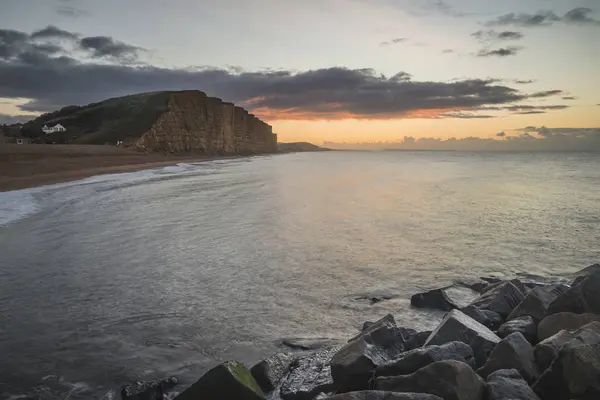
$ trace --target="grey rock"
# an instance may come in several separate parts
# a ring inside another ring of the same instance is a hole
[[[297,350],[315,350],[332,347],[338,345],[342,344],[344,340],[333,338],[310,338],[292,337],[281,339],[281,344],[289,348]]]
[[[168,393],[170,389],[174,388],[178,383],[177,377],[170,377],[166,379],[146,382],[136,382],[138,383],[123,386],[121,390],[121,400],[163,400]]]
[[[481,310],[476,307],[472,305],[468,305],[468,306],[461,309],[463,313],[492,330],[498,329],[502,322],[502,317],[498,314],[492,311],[486,310]]]
[[[425,343],[430,335],[431,335],[432,331],[422,331],[424,332],[419,332],[411,336],[408,340],[405,347],[405,350],[411,350],[422,347]]]
[[[457,285],[463,286],[471,289],[479,293],[481,293],[489,286],[489,282],[480,279],[464,278],[462,279],[458,279],[454,281],[454,284]]]
[[[515,307],[524,299],[524,294],[512,283],[508,281],[499,284],[489,289],[477,299],[470,304],[482,310],[482,309],[493,311],[499,314],[504,318],[508,317]]]
[[[317,394],[334,390],[335,386],[331,375],[330,362],[333,356],[339,349],[339,346],[329,349],[322,349],[302,356],[296,359],[292,364],[288,375],[281,386],[280,395],[283,400],[312,400]]]
[[[517,332],[510,335],[501,341],[495,348],[490,355],[485,365],[476,372],[485,378],[493,372],[498,370],[507,369],[516,369],[524,379],[532,383],[539,375],[536,364],[532,346],[525,338],[522,334]]]
[[[485,384],[481,378],[475,373],[469,365],[463,362],[452,360],[432,363],[409,375],[393,377],[380,377],[376,378],[376,389],[397,392],[403,392],[426,393],[437,395],[445,400],[482,400],[485,394]]]
[[[512,279],[510,280],[501,280],[497,282],[491,284],[486,287],[482,293],[486,293],[492,289],[494,289],[503,284],[509,282],[513,284],[523,295],[526,295],[531,289],[526,285],[519,279]]]
[[[198,381],[178,395],[175,400],[218,400],[227,399],[250,400],[264,400],[265,396],[248,369],[241,363],[234,361],[228,361],[212,369],[202,376]]]
[[[600,314],[600,289],[600,268],[592,267],[574,279],[574,283],[564,294],[560,295],[552,302],[548,308],[548,315],[563,312],[570,312],[578,314],[591,313]]]
[[[443,400],[443,399],[435,395],[420,393],[403,393],[379,391],[359,391],[357,392],[352,392],[336,395],[328,399],[331,400]]]
[[[515,332],[519,332],[525,337],[527,341],[534,345],[538,342],[537,339],[537,328],[536,324],[533,319],[529,316],[524,316],[509,321],[505,323],[499,328],[497,333],[499,337],[504,338]]]
[[[475,357],[476,365],[480,366],[484,364],[492,350],[501,339],[489,329],[456,309],[447,314],[426,341],[425,346],[434,345],[442,345],[450,342],[459,341],[468,344],[472,349]]]
[[[575,331],[571,332],[563,330],[538,344],[534,349],[534,354],[538,367],[540,371],[545,371],[558,356],[561,349],[566,348],[571,348],[583,345],[600,344],[600,322],[592,322]]]
[[[488,400],[540,400],[539,398],[522,377],[517,370],[511,369],[505,369],[496,371],[489,375],[487,379],[488,396]]]
[[[504,322],[504,318],[499,314],[493,311],[487,310],[481,310],[482,312],[488,319],[490,327],[491,330],[495,330],[499,328],[502,324]]]
[[[401,354],[395,359],[377,367],[375,372],[375,376],[387,376],[408,375],[434,362],[448,360],[453,360],[462,361],[472,366],[474,365],[474,357],[473,352],[470,346],[461,342],[453,342],[441,345],[434,345],[409,351]]]
[[[538,324],[537,331],[538,339],[540,342],[554,335],[562,330],[570,331],[574,331],[590,323],[591,322],[600,321],[600,315],[594,314],[577,314],[564,312],[551,315],[545,318]]]
[[[572,348],[565,345],[555,360],[551,365],[534,384],[532,388],[539,397],[544,400],[558,400],[569,399],[592,400],[600,399],[600,344],[593,345],[584,345]]]
[[[295,355],[288,353],[277,353],[259,362],[251,368],[251,373],[264,392],[269,392],[275,389],[275,388],[280,381],[289,370],[292,363],[296,357]]]
[[[550,305],[559,295],[563,294],[568,290],[568,286],[564,285],[548,285],[534,288],[528,293],[520,304],[516,306],[512,313],[508,316],[507,321],[526,316],[530,316],[538,324],[542,319],[546,317],[547,312]]]
[[[425,292],[416,294],[411,297],[411,305],[415,307],[433,309],[447,311],[464,307],[479,296],[479,292],[476,291],[461,285],[451,285],[446,287],[432,290]]]
[[[341,348],[333,357],[331,361],[331,372],[337,388],[344,391],[348,391],[369,389],[369,382],[377,366],[395,358],[405,350],[406,340],[403,335],[403,330],[397,327],[393,318],[388,315],[368,328]]]
[[[598,263],[585,268],[578,272],[573,275],[569,283],[570,286],[575,286],[579,284],[584,280],[593,275],[600,273],[600,263]]]

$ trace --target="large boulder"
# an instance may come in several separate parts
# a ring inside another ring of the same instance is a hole
[[[338,347],[327,349],[322,349],[302,356],[296,359],[292,364],[288,375],[283,382],[280,389],[280,397],[284,400],[311,400],[318,394],[322,392],[329,392],[335,389],[335,387],[331,373],[330,363],[333,356],[339,349]]]
[[[560,295],[565,293],[568,289],[568,286],[564,285],[549,285],[534,288],[528,293],[520,304],[518,304],[508,317],[507,321],[522,317],[529,316],[538,324],[547,314],[548,308],[553,301]]]
[[[600,344],[600,322],[593,322],[573,332],[563,330],[536,345],[534,349],[534,354],[538,367],[540,371],[545,371],[558,356],[560,349],[576,347],[582,345]]]
[[[509,321],[505,323],[499,328],[497,333],[499,337],[504,338],[515,332],[519,332],[532,344],[537,344],[537,328],[536,324],[533,319],[529,315],[524,317],[520,317]]]
[[[251,372],[253,376],[264,392],[269,392],[275,389],[275,388],[280,381],[289,370],[292,363],[296,357],[290,353],[277,353],[261,361],[252,367]]]
[[[474,300],[479,296],[480,293],[468,287],[460,285],[451,285],[446,287],[435,289],[425,292],[416,294],[411,297],[411,305],[420,308],[426,308],[447,311],[464,307]]]
[[[515,307],[521,303],[524,298],[524,294],[510,281],[505,281],[489,289],[477,299],[470,304],[482,310],[482,309],[493,311],[499,314],[504,318],[511,314]]]
[[[375,374],[377,376],[387,376],[408,375],[434,362],[446,360],[455,360],[462,361],[470,365],[474,366],[474,357],[473,352],[470,346],[462,342],[453,342],[441,345],[434,345],[405,352],[401,354],[395,359],[377,367]]]
[[[492,373],[498,370],[507,369],[516,369],[524,379],[532,383],[538,375],[538,371],[536,365],[532,346],[525,338],[522,334],[517,332],[510,335],[501,341],[494,349],[490,355],[485,365],[476,371],[483,377],[486,378]]]
[[[487,379],[488,400],[540,400],[539,398],[522,377],[516,369],[505,369],[496,371],[489,375]]]
[[[584,345],[576,347],[568,347],[565,345],[555,360],[532,387],[541,399],[546,400],[566,400],[570,399],[591,400],[595,400],[600,399],[600,344],[593,345]]]
[[[164,400],[168,394],[170,390],[174,388],[178,383],[178,379],[175,377],[170,377],[166,379],[144,382],[140,382],[123,386],[121,390],[121,400]]]
[[[537,331],[537,335],[540,342],[554,335],[562,330],[570,331],[574,331],[590,323],[591,322],[600,321],[600,315],[594,314],[577,314],[565,312],[551,315],[545,318],[538,324]]]
[[[355,392],[351,392],[336,395],[327,399],[331,400],[444,400],[441,398],[432,394],[416,393],[403,393],[379,391],[359,391]]]
[[[468,306],[461,309],[463,313],[492,330],[498,329],[502,322],[502,317],[498,314],[488,310],[481,310],[476,307],[472,305],[468,305]]]
[[[492,283],[485,288],[481,293],[485,293],[507,282],[509,282],[513,284],[523,295],[526,295],[531,289],[526,285],[519,279],[513,279],[509,280],[501,280],[497,282],[493,283]]]
[[[265,397],[260,387],[253,377],[249,370],[241,363],[234,361],[229,361],[215,367],[202,376],[198,381],[178,395],[175,400],[218,400],[227,399],[250,400],[264,400]]]
[[[426,341],[425,346],[434,345],[441,345],[452,342],[459,341],[468,344],[472,349],[475,357],[476,365],[480,366],[484,364],[492,350],[501,339],[489,329],[458,310],[454,310],[447,314]]]
[[[475,373],[469,365],[460,361],[448,360],[433,363],[420,369],[412,374],[394,377],[380,377],[376,378],[376,389],[397,392],[403,392],[426,393],[437,395],[445,400],[481,400],[484,398],[486,386],[482,379]]]
[[[418,332],[410,337],[407,342],[405,348],[406,351],[411,350],[422,347],[425,343],[430,335],[431,335],[432,331],[421,331],[423,332]]]
[[[394,320],[387,316],[366,329],[360,334],[340,349],[333,357],[331,361],[331,372],[337,388],[344,391],[362,390],[369,389],[369,382],[376,368],[380,365],[395,358],[405,350],[406,342],[402,329],[397,327]]]
[[[600,263],[595,264],[583,269],[576,273],[572,276],[570,282],[569,281],[570,286],[576,286],[584,280],[593,275],[600,273]]]
[[[578,314],[591,313],[600,314],[600,290],[597,289],[600,287],[600,268],[589,268],[586,272],[575,278],[572,286],[563,294],[559,296],[552,302],[548,308],[548,314],[553,314],[563,312],[570,312]]]

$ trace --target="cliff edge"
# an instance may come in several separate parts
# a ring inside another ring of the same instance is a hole
[[[188,91],[145,93],[110,99],[85,106],[70,106],[41,116],[23,125],[22,134],[39,143],[115,144],[121,140],[125,146],[148,152],[223,154],[249,154],[277,152],[277,137],[272,131],[272,127],[242,108],[216,98],[208,97],[203,91]],[[52,126],[58,124],[64,126],[67,131],[44,134],[42,130],[43,125]]]

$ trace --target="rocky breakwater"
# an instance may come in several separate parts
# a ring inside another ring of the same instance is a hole
[[[137,149],[148,152],[159,151],[173,153],[192,152],[210,154],[252,154],[277,152],[277,135],[273,133],[272,127],[244,109],[216,98],[208,97],[205,93],[198,91],[169,92],[166,109],[161,112],[151,127],[136,140],[134,144]]]
[[[231,361],[217,366],[176,396],[175,400],[384,400],[600,400],[600,263],[584,269],[564,282],[544,282],[521,279],[504,280],[494,279],[469,280],[413,296],[413,303],[420,307],[450,310],[433,332],[420,332],[398,325],[390,313],[378,321],[365,323],[361,332],[344,344],[302,353],[280,353],[263,360],[250,369],[238,362]],[[140,391],[129,390],[124,399],[160,399],[167,396],[164,384],[140,386]],[[472,299],[472,292],[480,293]]]

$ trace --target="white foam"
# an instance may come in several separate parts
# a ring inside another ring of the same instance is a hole
[[[34,191],[30,189],[23,190],[4,192],[0,192],[0,227],[15,221],[21,219],[38,211],[38,207],[33,196]]]

